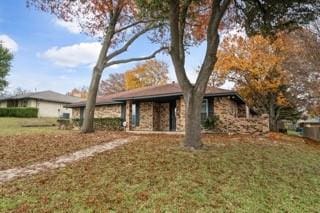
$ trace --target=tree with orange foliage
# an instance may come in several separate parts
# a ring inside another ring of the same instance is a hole
[[[167,48],[161,47],[154,51],[151,55],[143,57],[136,57],[124,59],[115,59],[127,51],[130,46],[139,38],[143,35],[159,26],[154,20],[145,18],[141,19],[137,8],[134,1],[128,0],[57,0],[53,1],[41,0],[27,0],[28,6],[34,6],[40,9],[54,14],[58,17],[66,21],[77,21],[81,27],[82,31],[90,35],[103,35],[102,46],[96,64],[93,69],[84,115],[84,121],[81,130],[84,133],[94,132],[93,121],[97,94],[102,73],[106,68],[116,64],[127,63],[135,61],[140,61],[154,58],[156,54]]]
[[[158,0],[136,0],[139,6],[143,10],[146,17],[151,17],[159,20],[160,23],[167,24],[159,30],[160,40],[161,43],[169,42],[170,48],[169,53],[171,57],[179,84],[182,90],[186,106],[184,147],[199,148],[202,146],[201,139],[201,127],[200,123],[201,105],[211,73],[217,61],[217,53],[220,41],[220,34],[223,29],[226,33],[236,26],[242,27],[249,36],[260,34],[265,36],[274,35],[279,31],[287,29],[291,29],[316,19],[320,12],[320,4],[319,0],[288,0],[284,1],[266,0]],[[198,77],[193,85],[188,78],[186,72],[186,54],[190,53],[190,46],[196,46],[203,42],[205,42],[204,56],[201,62]]]
[[[163,85],[167,83],[168,83],[169,78],[168,77],[168,65],[165,63],[160,61],[154,60],[149,60],[145,62],[137,65],[132,69],[124,73],[125,85],[126,90],[128,90],[142,87],[158,85]]]
[[[227,37],[222,43],[221,48],[218,54],[219,59],[216,65],[215,69],[228,80],[235,82],[235,88],[250,106],[254,107],[262,113],[269,113],[269,125],[271,130],[276,130],[276,124],[281,113],[281,109],[286,109],[293,106],[290,100],[291,98],[288,92],[288,85],[287,70],[283,67],[288,55],[283,54],[288,51],[284,36],[279,35],[276,39],[265,38],[261,36],[256,36],[249,38],[245,38],[238,36]]]

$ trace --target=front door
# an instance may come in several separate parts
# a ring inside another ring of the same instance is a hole
[[[169,115],[170,119],[169,118],[170,125],[170,131],[176,131],[176,102],[174,101],[175,102],[170,102],[169,110],[170,116]]]

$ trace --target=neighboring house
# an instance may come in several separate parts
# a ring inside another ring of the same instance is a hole
[[[29,93],[8,97],[0,98],[0,107],[31,107],[38,108],[38,117],[71,117],[72,113],[72,109],[63,107],[64,105],[73,103],[78,102],[84,100],[79,98],[65,95],[56,92],[50,91],[43,91],[39,92]]]
[[[122,92],[102,97],[97,98],[95,113],[95,118],[112,117],[120,117],[126,121],[126,131],[132,131],[136,130],[143,131],[184,131],[185,127],[185,104],[180,86],[175,83],[165,85],[141,88]],[[246,133],[265,132],[269,131],[268,122],[268,116],[257,117],[246,105],[243,99],[234,91],[211,87],[208,87],[202,105],[201,119],[203,120],[214,115],[218,115],[220,120],[218,127],[221,131],[233,133]],[[83,115],[86,102],[80,102],[66,106],[73,109],[73,118],[78,118],[83,119]]]

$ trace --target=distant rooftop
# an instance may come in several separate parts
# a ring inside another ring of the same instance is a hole
[[[81,101],[83,101],[83,99],[76,97],[64,95],[53,91],[47,90],[49,91],[44,91],[29,93],[24,94],[20,95],[13,96],[0,98],[0,101],[11,100],[31,99],[41,100],[46,101],[64,103],[68,104],[75,103]]]

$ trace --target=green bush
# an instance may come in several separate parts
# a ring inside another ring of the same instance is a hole
[[[212,117],[208,117],[202,124],[203,128],[207,130],[213,130],[217,125],[219,121],[219,116],[217,115],[213,115]]]
[[[105,118],[95,118],[94,121],[94,128],[98,130],[105,130],[116,131],[120,131],[124,129],[122,126],[123,119],[119,118],[113,118],[107,117]],[[76,118],[78,119],[73,119],[73,123],[74,125],[79,127],[82,125],[83,121],[83,119],[80,119]]]
[[[7,108],[0,108],[0,117],[13,117],[30,118],[34,118],[38,117],[38,110],[37,108],[25,107],[11,107]]]

